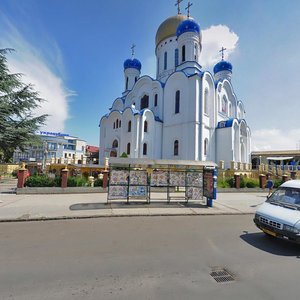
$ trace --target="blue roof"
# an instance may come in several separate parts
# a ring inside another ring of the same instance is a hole
[[[134,68],[140,71],[142,66],[140,61],[139,60],[134,58],[135,59],[127,59],[124,63],[124,70],[128,69],[129,68]]]
[[[218,122],[217,128],[223,128],[232,127],[233,121],[237,119],[232,119],[234,118]]]
[[[177,26],[176,34],[178,38],[181,34],[182,34],[186,32],[195,32],[199,34],[200,32],[200,28],[199,24],[195,21],[191,19],[187,19],[180,23],[178,27]]]
[[[214,74],[215,74],[221,71],[228,71],[232,72],[232,64],[226,61],[223,60],[221,61],[215,65],[213,70]]]

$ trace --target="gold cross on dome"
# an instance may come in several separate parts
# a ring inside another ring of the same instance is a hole
[[[188,4],[186,8],[185,8],[187,11],[187,15],[189,19],[190,16],[190,7],[194,4],[189,2],[188,3]]]
[[[177,0],[175,4],[176,7],[177,5],[178,14],[181,14],[180,9],[180,3],[184,0]]]
[[[132,59],[134,57],[135,53],[135,49],[136,45],[134,44],[132,44],[131,48],[132,54],[131,52],[132,55]]]
[[[224,60],[224,51],[227,50],[227,49],[222,46],[221,50],[218,51],[221,52],[222,52],[222,60]]]

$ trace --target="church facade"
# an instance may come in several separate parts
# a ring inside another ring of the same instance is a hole
[[[232,65],[223,59],[214,66],[213,73],[201,69],[201,52],[202,46],[200,26],[195,20],[185,15],[179,13],[164,21],[159,27],[156,34],[156,46],[155,50],[157,67],[156,79],[146,75],[141,76],[141,62],[135,58],[127,59],[124,63],[124,91],[121,96],[114,101],[108,113],[100,119],[100,163],[103,163],[105,157],[119,157],[125,152],[130,158],[174,159],[212,161],[217,163],[223,159],[226,168],[230,167],[230,161],[245,163],[250,163],[251,132],[245,120],[245,112],[243,103],[236,98],[231,81],[232,73]]]

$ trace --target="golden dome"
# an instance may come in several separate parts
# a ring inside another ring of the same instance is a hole
[[[155,40],[156,42],[156,48],[160,42],[167,38],[172,36],[176,36],[176,32],[177,28],[180,23],[188,18],[187,15],[178,14],[178,15],[170,17],[163,22],[159,27],[157,31]]]

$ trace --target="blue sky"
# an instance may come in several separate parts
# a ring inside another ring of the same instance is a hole
[[[123,70],[123,61],[131,57],[131,43],[136,44],[136,56],[142,63],[142,74],[155,75],[155,36],[158,26],[168,17],[176,14],[175,0],[156,0],[148,1],[129,0],[125,1],[81,0],[0,0],[0,48],[13,47],[16,51],[8,56],[11,71],[25,73],[24,81],[31,82],[47,101],[39,111],[52,114],[46,129],[53,131],[67,133],[81,138],[93,145],[99,145],[99,120],[108,110],[114,99],[121,95],[124,87]],[[219,60],[218,51],[223,44],[229,50],[225,57],[233,64],[233,86],[238,99],[243,101],[246,109],[246,120],[252,131],[252,150],[278,150],[299,148],[300,135],[299,116],[300,100],[298,94],[300,83],[299,71],[300,67],[299,51],[300,47],[300,0],[251,0],[247,1],[235,0],[213,0],[205,1],[195,0],[191,8],[191,15],[200,25],[203,35],[203,69],[212,71],[214,64]],[[188,1],[184,1],[181,7],[182,12]]]

